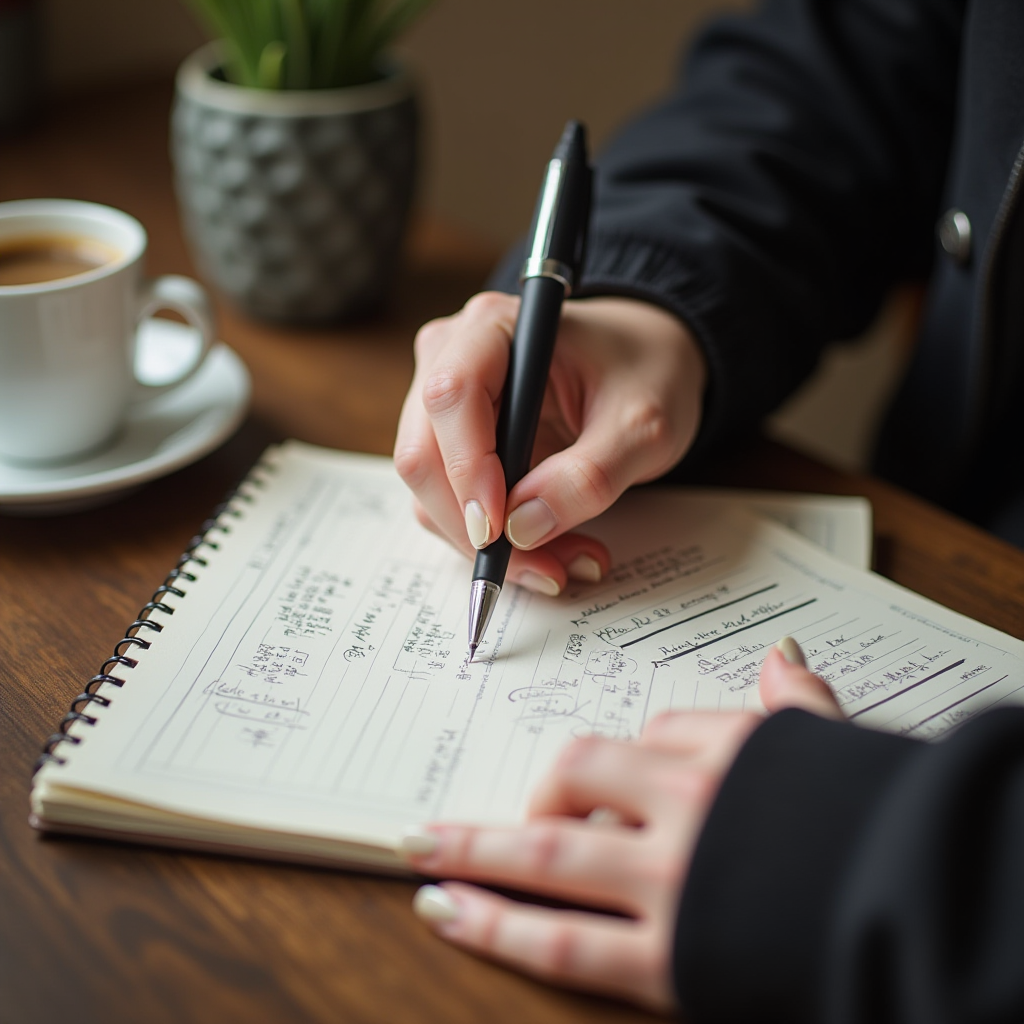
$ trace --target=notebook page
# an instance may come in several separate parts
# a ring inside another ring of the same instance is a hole
[[[697,488],[687,492],[696,500],[718,501],[726,505],[741,503],[756,513],[771,518],[823,548],[837,558],[856,568],[870,569],[872,546],[872,515],[870,502],[864,497],[805,494],[736,489]]]
[[[67,766],[47,765],[36,779],[41,796],[51,784],[79,786],[181,812],[244,825],[391,846],[409,824],[442,818],[487,822],[517,821],[536,781],[571,737],[588,734],[635,738],[652,715],[669,708],[759,708],[755,683],[765,648],[787,633],[796,637],[855,721],[922,737],[935,736],[969,714],[1023,696],[1024,643],[952,613],[869,573],[849,568],[787,530],[738,508],[730,513],[676,491],[635,491],[587,529],[608,541],[617,561],[608,579],[550,600],[507,585],[476,663],[465,660],[469,564],[414,523],[408,493],[386,460],[335,453],[291,443],[269,457],[274,468],[253,510],[234,524],[199,576],[129,678],[77,747],[67,747]]]

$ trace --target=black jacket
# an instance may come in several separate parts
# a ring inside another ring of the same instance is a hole
[[[677,922],[675,981],[684,1018],[691,1024],[757,1024],[1020,1024],[1024,1019],[1024,709],[1008,709],[979,717],[942,742],[929,745],[787,710],[767,720],[745,745],[716,799],[690,868]]]
[[[1024,543],[1024,228],[1019,199],[1024,151],[1024,0],[767,0],[754,14],[721,20],[696,43],[676,91],[662,105],[626,127],[600,159],[585,292],[636,296],[667,308],[689,323],[707,354],[711,378],[698,452],[750,428],[809,374],[825,342],[861,333],[896,282],[931,276],[913,367],[885,425],[877,461],[881,472]],[[745,746],[712,810],[682,895],[675,972],[684,1014],[691,1022],[1024,1022],[1024,711],[1003,710],[970,724],[943,745],[927,746],[789,712],[768,721]],[[520,257],[513,253],[497,280],[511,288]],[[948,210],[944,247],[935,228]]]
[[[697,41],[673,95],[623,130],[599,159],[594,220],[581,293],[634,295],[667,308],[691,325],[707,355],[712,376],[697,454],[750,429],[807,377],[826,343],[862,333],[895,283],[932,278],[911,373],[889,416],[877,452],[880,473],[1024,544],[1024,421],[1018,396],[1024,395],[1024,234],[1019,199],[1024,147],[1024,4],[1014,0],[769,0],[753,14],[719,21]],[[962,211],[972,236],[944,252],[936,233],[945,212]],[[522,255],[513,252],[495,280],[512,291]]]

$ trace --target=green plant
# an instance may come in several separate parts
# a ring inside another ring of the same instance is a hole
[[[383,49],[412,23],[432,0],[186,0],[212,32],[221,39],[225,48],[225,77],[235,84],[264,89],[318,89],[358,85],[380,78],[378,59]]]

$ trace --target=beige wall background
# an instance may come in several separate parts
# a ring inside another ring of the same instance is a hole
[[[400,54],[414,70],[422,88],[425,148],[420,207],[499,245],[507,244],[527,227],[544,163],[568,116],[585,120],[597,147],[631,113],[666,89],[675,73],[686,42],[709,16],[746,7],[750,0],[438,0],[400,45]],[[203,41],[203,33],[183,0],[42,0],[49,44],[47,76],[57,94],[142,78],[169,77],[182,57]],[[902,367],[909,304],[896,300],[861,344],[834,349],[826,358],[817,377],[774,417],[769,428],[787,441],[833,463],[852,469],[865,466],[876,421]]]
[[[710,14],[744,6],[744,0],[436,0],[398,48],[419,79],[423,99],[425,162],[421,206],[500,244],[507,243],[528,225],[541,170],[568,117],[586,121],[598,145],[620,121],[669,85],[683,44]],[[184,0],[43,0],[49,44],[48,81],[59,92],[144,77],[170,75],[179,61],[205,38]]]

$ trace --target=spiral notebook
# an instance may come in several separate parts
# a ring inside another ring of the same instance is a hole
[[[288,443],[269,450],[237,492],[206,524],[48,741],[31,789],[32,824],[41,829],[385,870],[402,868],[394,846],[407,826],[442,819],[498,824],[521,820],[531,789],[569,739],[588,734],[633,739],[656,713],[671,708],[758,708],[757,675],[766,648],[784,634],[795,635],[854,721],[927,739],[971,715],[1024,696],[1024,643],[940,607],[842,559],[750,508],[751,496],[647,488],[631,493],[586,529],[606,541],[617,559],[608,578],[549,599],[506,585],[476,661],[466,660],[468,563],[415,523],[408,494],[388,460]],[[845,499],[778,500],[761,495],[761,508],[811,532],[853,563],[864,562],[865,507]]]

